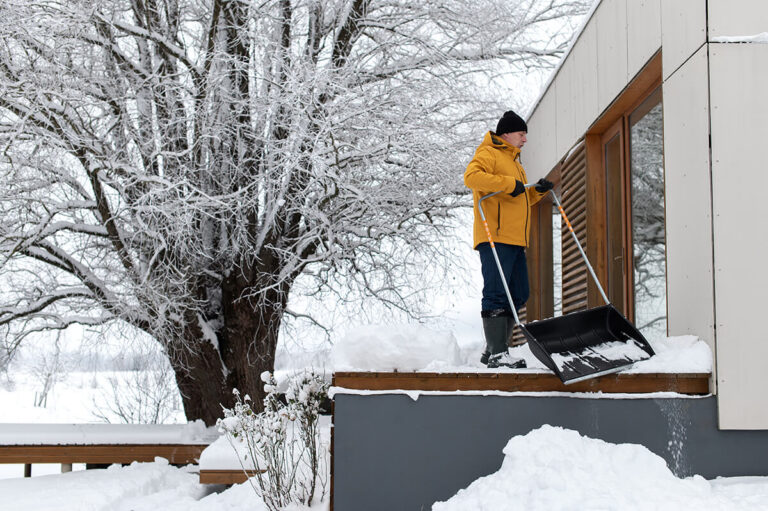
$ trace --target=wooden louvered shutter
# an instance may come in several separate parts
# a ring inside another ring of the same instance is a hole
[[[561,202],[575,232],[585,251],[587,242],[586,199],[586,149],[583,143],[573,150],[561,165]],[[567,227],[563,221],[562,232],[562,314],[587,309],[587,295],[588,271],[576,245]]]
[[[515,328],[513,331],[513,335],[514,343],[517,344],[522,343],[526,340],[524,336],[519,328]],[[527,307],[525,306],[518,312],[518,316],[521,323],[524,324],[527,322]]]

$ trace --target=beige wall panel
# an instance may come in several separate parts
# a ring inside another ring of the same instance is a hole
[[[678,68],[706,42],[706,27],[707,19],[706,0],[661,0],[661,36],[663,48],[662,60],[663,74],[665,79]]]
[[[576,139],[580,138],[599,115],[598,103],[597,47],[597,31],[595,22],[590,22],[585,28],[579,39],[575,44],[569,58],[573,60],[572,101],[574,113],[574,127]]]
[[[764,0],[708,0],[709,24],[709,37],[728,36],[735,36],[754,35],[768,31],[768,1]]]
[[[597,65],[598,81],[598,109],[602,112],[628,83],[627,64],[627,33],[626,0],[603,0],[594,15],[593,20],[597,25],[597,49],[598,61]]]
[[[661,0],[627,0],[626,4],[627,14],[627,51],[628,75],[630,79],[636,75],[645,64],[661,46]]]
[[[715,290],[717,337],[717,371],[720,427],[724,429],[768,429],[768,393],[766,389],[766,362],[768,358],[768,330],[766,326],[766,290],[768,286],[768,267],[765,263],[768,252],[763,195],[767,188],[765,120],[768,116],[768,66],[768,44],[711,44],[710,49],[710,95],[711,101]]]
[[[669,336],[694,334],[706,341],[715,351],[711,210],[711,188],[709,146],[708,70],[706,48],[703,48],[663,84],[664,146],[667,258],[667,295]]]
[[[527,174],[529,181],[535,181],[544,176],[554,167],[560,157],[557,152],[556,137],[556,105],[554,89],[554,84],[541,100],[538,106],[527,123],[529,128],[528,141],[522,150],[521,159]]]
[[[575,106],[576,100],[574,94],[573,80],[574,76],[574,60],[569,56],[562,65],[555,81],[556,88],[555,92],[557,108],[556,111],[557,136],[556,151],[559,157],[564,156],[571,146],[576,142],[577,138],[575,134]]]

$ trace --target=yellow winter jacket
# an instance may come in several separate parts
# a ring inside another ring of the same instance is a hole
[[[494,242],[527,247],[529,243],[530,219],[530,207],[541,199],[543,195],[532,188],[527,189],[525,193],[513,197],[508,194],[514,191],[517,179],[527,184],[527,177],[519,159],[520,149],[509,144],[489,131],[476,151],[464,174],[464,184],[473,190],[474,212],[473,245],[476,249],[480,243],[489,241],[478,210],[478,202],[481,197],[497,191],[501,193],[483,201],[483,209]]]

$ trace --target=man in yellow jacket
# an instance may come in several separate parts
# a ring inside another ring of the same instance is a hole
[[[533,188],[525,188],[527,178],[520,160],[521,149],[527,140],[527,126],[524,120],[513,111],[507,111],[499,121],[495,132],[489,131],[476,151],[464,174],[465,185],[473,190],[474,210],[473,245],[480,255],[484,285],[481,306],[481,313],[486,344],[486,349],[480,360],[491,369],[502,366],[513,367],[526,367],[523,359],[510,357],[507,350],[514,324],[511,308],[478,210],[478,200],[484,196],[496,192],[502,192],[482,202],[483,209],[516,310],[521,309],[529,297],[529,287],[525,249],[528,245],[530,232],[530,207],[553,187],[553,183],[541,178]]]

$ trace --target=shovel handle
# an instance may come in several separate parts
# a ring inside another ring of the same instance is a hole
[[[515,320],[515,325],[521,326],[521,324],[507,283],[503,271],[492,237],[482,206],[482,201],[503,192],[495,192],[481,197],[478,201],[478,208],[486,233],[501,279],[507,297]],[[535,185],[534,183],[524,185],[526,189]]]
[[[550,189],[553,200],[568,228],[587,267],[605,303],[610,305],[610,302],[586,255],[580,242],[566,214],[554,189]],[[521,324],[505,279],[501,265],[482,206],[482,201],[503,192],[495,192],[484,196],[478,200],[478,208],[500,275],[509,302],[513,313],[516,326]],[[535,183],[525,184],[525,188],[535,187]]]
[[[603,299],[606,304],[610,304],[610,302],[586,255],[580,242],[558,198],[553,189],[551,189],[550,192],[557,207],[568,228],[591,275],[596,284]]]

